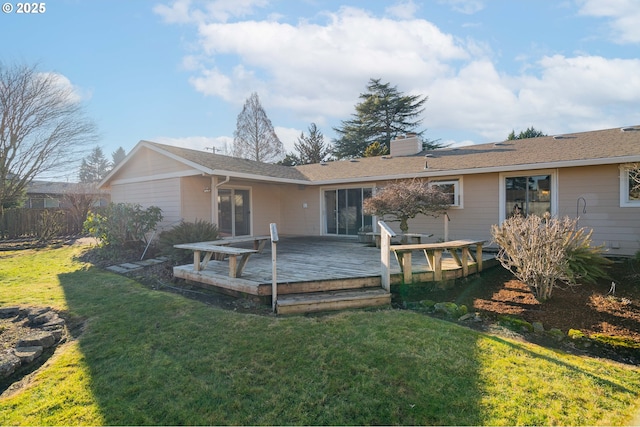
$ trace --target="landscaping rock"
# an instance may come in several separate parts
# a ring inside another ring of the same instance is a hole
[[[548,335],[557,342],[561,342],[565,339],[565,335],[564,334],[561,330],[556,328],[553,328],[548,331],[546,331],[547,336]]]
[[[12,328],[10,333],[3,342],[4,348],[14,347],[4,351],[0,356],[0,379],[13,375],[21,367],[33,363],[45,353],[45,349],[53,347],[62,341],[65,335],[65,320],[59,316],[57,312],[48,307],[2,307],[0,311],[0,316],[3,320],[5,327]]]
[[[458,321],[466,321],[470,320],[475,319],[476,315],[476,313],[468,313],[458,318]]]
[[[15,356],[19,358],[22,364],[26,364],[32,362],[42,354],[44,350],[42,346],[33,346],[31,347],[15,347],[14,352]]]
[[[533,322],[532,324],[534,333],[542,333],[544,332],[544,328],[542,323],[540,322]]]
[[[60,322],[65,323],[58,315],[58,314],[50,310],[48,310],[30,319],[30,324],[33,326],[38,326],[48,324],[60,324]]]
[[[40,346],[44,348],[48,348],[53,346],[56,342],[55,336],[51,332],[47,331],[43,331],[39,332],[35,332],[28,336],[21,339],[15,347],[27,347]]]
[[[20,307],[4,307],[0,308],[0,318],[9,318],[14,317],[18,315],[20,311]]]
[[[0,378],[5,378],[11,375],[20,367],[21,363],[20,358],[15,355],[11,350],[0,355]]]

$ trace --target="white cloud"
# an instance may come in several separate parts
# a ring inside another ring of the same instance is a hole
[[[444,32],[426,19],[413,18],[416,5],[410,1],[390,5],[384,18],[361,9],[346,7],[319,15],[326,20],[301,21],[294,24],[270,20],[224,22],[222,15],[216,17],[211,8],[191,8],[187,16],[205,17],[197,25],[201,51],[184,59],[184,67],[195,72],[189,81],[198,92],[240,105],[251,92],[257,92],[270,117],[279,116],[324,126],[349,117],[369,78],[380,78],[395,85],[403,92],[427,96],[424,126],[430,129],[458,129],[477,134],[489,141],[503,140],[512,129],[518,131],[531,126],[550,134],[619,126],[638,123],[636,103],[640,96],[640,60],[608,58],[586,54],[579,56],[552,55],[539,58],[528,56],[528,65],[515,75],[498,70],[491,47],[486,41],[458,38]],[[623,10],[636,17],[638,12],[627,10],[632,1],[614,0],[614,8],[605,7],[609,2],[580,0],[581,14],[610,17],[616,24],[624,21]],[[214,2],[210,4],[235,16],[265,4],[259,1],[247,1],[232,11],[230,3]],[[301,130],[278,126],[275,130],[290,152]],[[446,2],[466,13],[475,13],[484,7],[484,2],[451,0]],[[173,2],[177,20],[181,15],[186,0]],[[634,30],[627,28],[625,41],[633,38]]]
[[[194,22],[196,17],[190,13],[191,0],[174,0],[170,6],[163,4],[158,4],[153,7],[154,12],[162,17],[166,23],[181,23],[181,24]]]
[[[328,21],[324,25],[302,22],[295,25],[270,21],[243,21],[229,24],[211,23],[199,27],[203,52],[212,57],[235,58],[236,64],[225,70],[219,66],[205,71],[191,80],[197,90],[205,94],[221,96],[225,99],[243,99],[252,91],[257,91],[271,106],[290,110],[300,117],[320,116],[343,117],[348,115],[369,78],[382,78],[388,82],[430,80],[452,71],[448,61],[462,60],[469,56],[465,48],[451,36],[443,33],[431,23],[422,19],[396,20],[375,17],[360,9],[342,8],[338,12],[327,14]]]
[[[297,129],[275,126],[274,129],[275,133],[283,144],[286,152],[288,153],[295,152],[294,144],[297,142],[297,138],[301,135],[301,130]]]
[[[612,38],[619,43],[640,43],[640,6],[636,0],[577,0],[581,7],[579,13],[583,15],[608,18],[611,19],[610,25],[612,32]]]
[[[72,84],[68,78],[62,74],[54,72],[42,72],[38,74],[44,79],[50,79],[53,85],[57,86],[59,89],[67,94],[67,101],[74,104],[91,99],[92,95],[91,91]]]
[[[181,24],[192,23],[202,23],[207,21],[226,22],[230,19],[236,17],[242,17],[253,13],[256,8],[264,7],[269,3],[268,0],[224,0],[206,1],[198,0],[194,1],[190,0],[174,0],[169,6],[164,4],[158,4],[153,7],[153,11],[162,17],[166,23],[177,23]]]
[[[415,4],[415,2],[411,0],[402,1],[390,6],[385,9],[386,14],[401,19],[410,19],[414,17],[416,12],[419,10],[419,6]]]
[[[476,13],[484,9],[484,2],[480,0],[440,0],[440,3],[449,4],[454,11],[468,15]]]

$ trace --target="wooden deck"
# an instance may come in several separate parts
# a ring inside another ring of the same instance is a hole
[[[277,266],[278,300],[288,298],[297,298],[296,294],[315,292],[349,292],[353,290],[368,288],[381,289],[381,272],[380,249],[359,243],[355,239],[327,237],[282,237],[277,245]],[[174,267],[174,276],[239,295],[261,297],[268,301],[272,291],[272,269],[271,244],[267,243],[264,251],[253,255],[246,265],[241,278],[230,278],[228,261],[211,260],[202,271],[195,271],[193,264]],[[427,282],[434,281],[434,273],[429,266],[424,255],[418,251],[412,255],[412,282]],[[442,280],[450,280],[462,277],[462,270],[451,257],[445,254],[443,258]],[[403,277],[398,263],[393,259],[391,265],[391,285],[402,284]],[[485,267],[491,266],[492,255],[484,254],[483,259]],[[475,273],[477,266],[473,264],[468,266],[470,274]]]

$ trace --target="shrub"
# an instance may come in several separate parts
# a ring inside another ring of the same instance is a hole
[[[148,242],[146,235],[149,231],[153,230],[162,219],[161,209],[157,206],[153,206],[143,209],[140,204],[111,203],[100,213],[90,211],[84,224],[84,230],[91,235],[99,239],[102,246],[119,247],[128,247],[142,244],[146,245]]]
[[[189,250],[174,249],[174,245],[178,244],[217,240],[219,237],[219,231],[216,225],[203,220],[197,220],[194,222],[183,222],[170,230],[162,232],[159,237],[159,248],[162,253],[170,257],[176,262],[187,261],[194,253]]]
[[[602,247],[591,247],[591,232],[576,228],[578,220],[552,218],[548,213],[541,217],[534,215],[524,216],[516,215],[508,219],[500,226],[493,225],[491,230],[493,238],[500,248],[497,259],[520,280],[528,286],[538,301],[546,301],[551,297],[554,286],[561,282],[574,286],[579,280],[594,281],[601,277],[606,277],[603,267],[611,263],[601,255]]]

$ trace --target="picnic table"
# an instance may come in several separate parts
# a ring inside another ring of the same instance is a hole
[[[408,242],[412,244],[420,244],[423,238],[428,238],[433,236],[433,234],[411,233],[407,233],[405,234],[397,235],[398,238],[406,237]],[[381,232],[369,232],[365,234],[369,236],[374,236],[376,248],[380,248],[381,244]]]
[[[263,235],[259,236],[240,236],[223,238],[218,240],[213,241],[201,242],[203,243],[220,246],[225,246],[240,243],[253,242],[253,249],[257,251],[258,253],[262,253],[267,241],[270,239],[270,236]]]
[[[175,248],[181,249],[194,250],[194,270],[199,271],[203,270],[211,259],[216,254],[220,254],[228,256],[229,262],[229,277],[234,278],[241,277],[244,268],[251,254],[259,252],[257,249],[249,249],[218,245],[211,244],[210,242],[200,242],[196,243],[191,243],[174,245]],[[205,253],[204,259],[201,262],[201,252]]]
[[[449,252],[455,261],[462,269],[463,277],[467,276],[469,272],[468,266],[470,261],[476,263],[478,272],[482,271],[482,247],[485,242],[484,240],[456,240],[447,242],[420,244],[391,245],[389,250],[393,251],[399,264],[404,277],[405,283],[411,283],[412,279],[411,261],[412,251],[421,250],[425,255],[427,262],[434,273],[434,280],[438,281],[442,280],[442,254],[445,250]],[[475,254],[469,249],[475,245]]]

